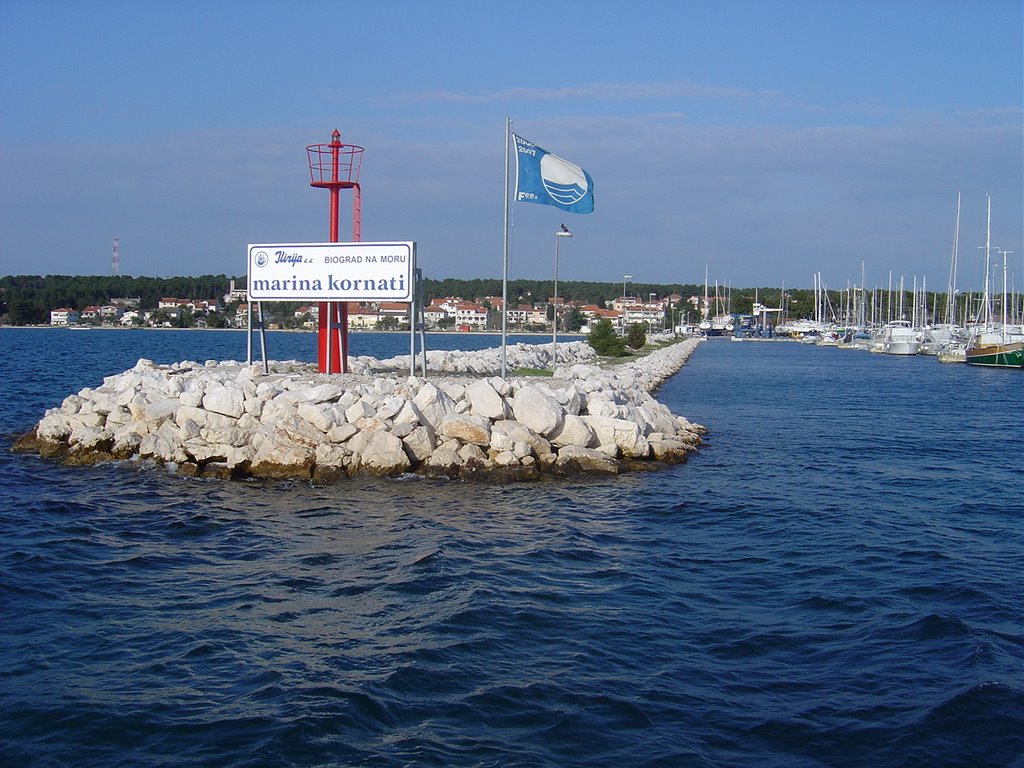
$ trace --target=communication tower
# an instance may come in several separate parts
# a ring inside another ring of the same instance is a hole
[[[111,269],[111,273],[116,276],[120,273],[119,239],[116,235],[113,239]]]

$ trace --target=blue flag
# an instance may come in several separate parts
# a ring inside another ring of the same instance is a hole
[[[567,161],[512,133],[516,151],[516,165],[517,171],[515,201],[552,205],[568,212],[586,214],[594,211],[594,184],[589,174],[580,167]]]

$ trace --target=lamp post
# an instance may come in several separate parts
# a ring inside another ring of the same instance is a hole
[[[624,275],[623,280],[622,306],[621,327],[622,336],[625,336],[626,330],[625,316],[626,314],[626,305],[625,301],[626,297],[626,281],[633,279],[634,276],[630,275]]]
[[[555,232],[554,282],[553,310],[552,315],[552,348],[551,357],[552,371],[554,371],[556,366],[557,332],[558,294],[558,273],[559,251],[560,239],[565,238],[571,238],[572,234],[563,223],[559,230]]]

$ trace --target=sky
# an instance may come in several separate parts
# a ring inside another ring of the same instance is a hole
[[[502,276],[506,117],[515,133],[584,168],[595,181],[595,212],[583,215],[525,202],[510,205],[509,278],[550,279],[557,231],[564,222],[575,236],[559,243],[559,279],[671,284],[712,282],[739,287],[810,287],[817,272],[828,288],[926,280],[929,290],[947,289],[960,194],[958,286],[977,289],[985,274],[986,195],[991,195],[992,264],[1007,263],[1012,288],[1024,289],[1024,3],[1020,0],[609,0],[492,2],[485,0],[314,2],[308,0],[0,0],[0,274],[111,274],[113,238],[118,237],[121,275],[244,275],[248,243],[311,243],[329,240],[328,192],[310,187],[305,148],[341,130],[342,142],[362,146],[362,241],[414,240],[425,277],[494,278]],[[341,191],[341,240],[351,239],[351,192]]]

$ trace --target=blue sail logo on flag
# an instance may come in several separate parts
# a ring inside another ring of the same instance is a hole
[[[573,213],[592,213],[594,209],[594,184],[589,174],[579,166],[569,162],[518,136],[513,134],[516,152],[516,201],[551,205]]]

